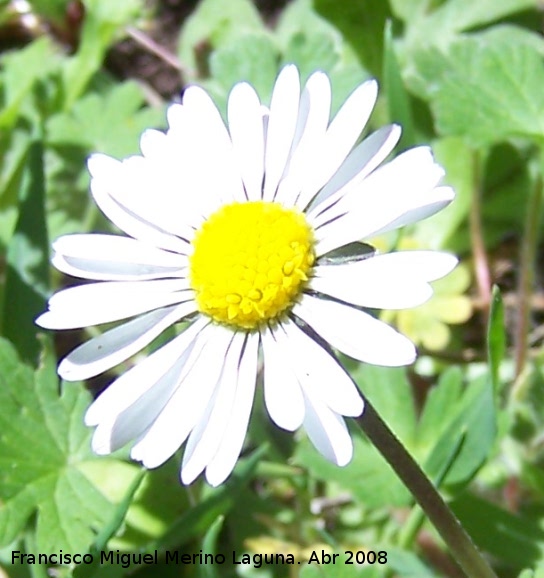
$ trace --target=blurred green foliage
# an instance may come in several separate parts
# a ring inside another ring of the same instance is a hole
[[[329,575],[329,567],[306,563],[312,550],[341,554],[348,551],[388,551],[388,564],[335,565],[334,576],[441,578],[448,558],[440,542],[384,459],[358,431],[354,431],[354,461],[342,470],[325,461],[302,435],[293,437],[270,426],[261,403],[254,410],[246,453],[229,482],[217,490],[198,482],[188,490],[178,483],[179,457],[143,477],[122,451],[108,459],[92,456],[83,416],[91,397],[82,384],[58,384],[52,344],[38,335],[32,321],[61,279],[49,279],[49,240],[65,233],[104,230],[108,226],[90,200],[85,159],[94,150],[120,157],[137,153],[140,132],[149,127],[164,128],[166,104],[143,77],[120,80],[105,63],[113,47],[128,36],[128,27],[152,28],[159,12],[137,0],[32,1],[20,3],[0,1],[0,249],[2,256],[0,370],[0,563],[10,578],[45,576],[45,569],[11,565],[11,551],[86,553],[105,547],[136,553],[179,549],[183,552],[227,552],[227,563],[217,568],[166,565],[126,569],[120,566],[57,568],[57,576],[176,576],[313,577]],[[184,82],[205,85],[224,112],[228,92],[240,79],[253,83],[266,103],[279,67],[295,61],[305,78],[316,69],[325,70],[332,79],[334,111],[362,80],[375,75],[384,88],[370,127],[397,121],[408,129],[401,146],[430,143],[458,197],[448,209],[385,243],[393,247],[408,245],[458,252],[463,264],[455,274],[436,284],[436,298],[418,310],[385,315],[424,346],[426,353],[411,371],[370,367],[343,360],[357,384],[446,497],[479,546],[490,556],[501,578],[541,578],[544,574],[544,377],[542,291],[518,297],[514,293],[527,197],[540,181],[544,130],[544,43],[537,0],[294,0],[272,14],[260,11],[251,0],[201,0],[184,20],[175,39]],[[514,375],[512,346],[518,308],[523,301],[534,304],[530,359],[522,375]],[[489,316],[474,277],[474,243],[479,234],[492,271],[506,295],[504,308],[496,291]],[[295,552],[296,566],[232,564],[231,553],[260,552]],[[81,15],[71,22],[70,12],[77,8]]]

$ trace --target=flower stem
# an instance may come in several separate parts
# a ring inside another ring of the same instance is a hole
[[[471,242],[474,261],[475,273],[478,288],[478,292],[483,304],[487,317],[491,300],[491,278],[483,233],[481,207],[481,159],[479,153],[474,151],[472,157],[473,189],[469,218]]]
[[[394,470],[418,502],[449,548],[453,556],[468,578],[498,578],[494,572],[461,525],[459,521],[419,466],[398,439],[381,418],[369,402],[365,400],[365,410],[362,416],[356,419],[357,423]]]
[[[518,378],[523,371],[527,359],[529,326],[530,324],[531,302],[534,280],[534,266],[539,235],[539,229],[543,191],[543,183],[542,174],[540,171],[531,190],[526,211],[526,218],[522,243],[520,261],[520,275],[518,283],[518,311],[515,338],[515,374]],[[544,149],[541,154],[544,161]]]
[[[420,507],[415,507],[406,521],[399,534],[399,543],[401,547],[406,548],[412,544],[425,520],[425,513]],[[441,470],[435,479],[431,480],[431,482],[437,490],[438,490],[455,462],[464,440],[464,436],[460,436],[456,444],[450,449],[450,453]]]

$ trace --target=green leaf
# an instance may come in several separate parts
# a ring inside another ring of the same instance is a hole
[[[8,246],[6,276],[3,311],[3,333],[16,347],[20,356],[26,361],[36,364],[39,356],[40,346],[36,336],[35,318],[45,307],[49,285],[49,266],[48,262],[49,248],[45,217],[44,152],[40,134],[37,134],[28,151],[19,201],[19,215],[13,236]]]
[[[387,566],[390,571],[394,571],[398,574],[399,578],[437,578],[437,575],[433,572],[412,552],[393,547],[387,547],[387,554],[388,562]]]
[[[250,0],[202,0],[192,14],[185,22],[181,33],[178,53],[181,61],[186,66],[188,78],[193,81],[208,75],[208,57],[212,50],[230,42],[235,38],[250,33],[262,34],[266,31],[258,11]]]
[[[342,469],[325,459],[311,444],[307,438],[303,439],[297,446],[293,459],[294,463],[307,469],[312,477],[317,479],[335,483],[342,490],[350,492],[358,502],[370,508],[374,508],[409,505],[411,496],[380,453],[365,439],[356,433],[352,435],[354,448],[352,461]]]
[[[215,555],[217,551],[217,543],[224,521],[224,516],[220,514],[210,526],[204,537],[202,545],[202,551]],[[200,574],[202,578],[219,578],[220,574],[215,565],[210,564],[208,565],[205,564],[200,567]]]
[[[299,67],[303,81],[315,70],[323,70],[328,73],[333,88],[332,95],[331,114],[337,111],[357,85],[369,77],[369,73],[363,69],[357,55],[353,49],[334,25],[316,11],[312,0],[294,0],[287,5],[280,16],[275,32],[275,37],[280,47],[282,54],[282,62],[295,62]]]
[[[427,12],[430,0],[389,0],[393,14],[403,20],[410,22],[418,19]]]
[[[360,363],[350,373],[361,391],[364,397],[368,398],[378,413],[404,444],[410,447],[414,445],[416,428],[416,416],[411,386],[406,377],[406,372],[404,368],[394,368],[374,366]],[[348,368],[354,363],[348,362]]]
[[[488,144],[515,137],[541,138],[544,133],[544,66],[541,55],[532,47],[499,39],[497,34],[491,40],[484,35],[461,38],[439,51],[436,47],[421,49],[415,53],[415,62],[419,78],[414,84],[425,92],[435,116],[438,131],[444,135],[457,135],[466,137],[475,145]]]
[[[384,59],[383,82],[384,91],[387,97],[390,120],[402,126],[402,135],[400,143],[400,149],[406,149],[416,144],[416,139],[414,129],[414,122],[410,99],[403,82],[399,65],[396,56],[392,33],[392,29],[391,20],[386,23],[384,38]]]
[[[90,152],[97,151],[121,158],[137,152],[141,133],[150,127],[159,127],[165,124],[164,110],[145,108],[141,89],[134,82],[124,82],[103,93],[92,93],[78,100],[70,111],[53,116],[47,124],[48,148],[47,176],[48,188],[48,224],[51,238],[76,232],[84,232],[94,228],[104,229],[109,224],[99,220],[101,216],[88,193],[89,179],[85,161]]]
[[[386,22],[391,16],[388,3],[381,0],[355,0],[348,2],[339,2],[335,0],[315,0],[314,5],[318,13],[340,30],[346,41],[350,43],[364,67],[370,71],[373,75],[377,76],[382,72],[384,45],[383,33]]]
[[[417,431],[417,445],[420,450],[425,453],[429,453],[436,443],[437,437],[443,430],[445,426],[444,421],[445,415],[452,415],[454,409],[463,393],[463,374],[460,368],[454,366],[447,369],[441,374],[437,385],[429,390],[427,394],[425,404],[422,410]]]
[[[82,94],[93,76],[101,67],[107,50],[124,27],[132,22],[137,15],[142,13],[143,3],[139,0],[120,0],[113,2],[106,0],[85,0],[85,16],[78,51],[65,65],[63,69],[64,101],[64,109],[68,111]]]
[[[148,544],[145,549],[148,552],[153,552],[158,549],[165,550],[178,547],[197,537],[206,533],[210,526],[219,516],[224,515],[235,505],[241,489],[251,477],[257,464],[262,458],[267,450],[266,446],[262,446],[247,459],[241,460],[226,483],[218,488],[210,490],[206,497],[199,503],[182,514],[161,538]]]
[[[518,578],[544,578],[544,562],[541,562],[536,569],[532,570],[528,569],[523,571],[519,576]]]
[[[0,210],[5,211],[9,208],[14,208],[20,195],[21,183],[29,149],[32,139],[27,127],[16,125],[8,131],[4,131],[0,133]],[[1,229],[0,234],[0,242],[7,243],[8,238],[11,236],[12,230]]]
[[[303,80],[316,70],[320,70],[328,72],[332,70],[338,62],[340,58],[340,54],[337,48],[335,40],[330,34],[316,31],[310,34],[303,32],[298,32],[291,37],[287,45],[283,54],[283,63],[293,63],[297,65]]]
[[[450,241],[456,231],[466,220],[471,206],[474,183],[474,153],[462,138],[456,137],[450,137],[441,139],[433,143],[433,152],[437,160],[446,170],[446,183],[454,188],[456,196],[453,202],[435,215],[416,224],[414,228],[414,235],[422,246],[437,250],[447,248]]]
[[[482,205],[482,220],[484,224],[484,238],[486,247],[490,248],[504,242],[505,232],[511,232],[523,229],[527,210],[527,203],[530,192],[535,187],[535,181],[528,162],[528,151],[520,153],[515,147],[507,143],[493,147],[487,157],[485,167],[486,179],[484,185],[484,195]]]
[[[134,478],[127,490],[124,497],[115,510],[111,519],[103,528],[97,536],[89,551],[97,553],[104,549],[109,541],[116,533],[124,522],[126,516],[132,501],[142,482],[146,474],[146,469],[141,469],[139,473]]]
[[[0,545],[8,545],[17,538],[32,516],[37,518],[36,543],[39,552],[55,552],[61,549],[70,552],[85,552],[94,539],[94,528],[103,526],[112,516],[113,506],[84,475],[81,466],[94,458],[90,450],[90,430],[83,425],[83,415],[91,398],[82,386],[71,384],[63,390],[59,398],[54,356],[47,350],[41,365],[35,373],[19,361],[13,348],[5,339],[0,341]]]
[[[448,468],[443,484],[457,490],[467,483],[488,457],[496,436],[496,418],[493,393],[490,380],[486,376],[473,381],[462,391],[461,386],[462,375],[458,370],[452,369],[442,375],[436,389],[430,392],[421,420],[421,429],[418,433],[418,438],[423,447],[428,447],[430,441],[434,442],[425,459],[425,471],[433,479],[441,477],[445,467]],[[461,390],[462,394],[455,400]]]
[[[504,318],[504,308],[499,288],[495,285],[493,288],[487,335],[488,356],[492,383],[494,391],[498,393],[499,385],[499,371],[506,349],[506,340]]]
[[[33,12],[50,20],[55,21],[62,25],[64,22],[66,16],[67,6],[66,0],[32,0],[31,4]]]
[[[481,549],[505,563],[520,568],[534,565],[544,558],[544,531],[539,524],[521,516],[509,512],[478,497],[468,494],[464,494],[450,504],[453,510],[466,530]]]
[[[323,38],[327,37],[326,44],[334,43],[334,52],[339,53],[344,52],[344,42],[342,36],[337,29],[315,11],[312,0],[293,0],[286,5],[279,18],[275,31],[275,35],[283,52],[285,52],[294,37],[302,35],[310,41],[313,36],[317,38]]]
[[[388,575],[387,570],[387,565],[380,566],[376,564],[372,566],[366,565],[348,564],[344,563],[347,558],[345,550],[338,553],[338,557],[335,563],[323,564],[314,562],[307,564],[301,569],[300,578],[324,578],[330,576],[334,576],[334,578],[384,578]],[[321,560],[321,548],[315,550],[319,560]],[[330,553],[331,559],[334,553]]]
[[[10,128],[14,125],[21,110],[22,105],[26,98],[32,91],[37,82],[43,79],[58,67],[60,59],[57,49],[48,37],[44,36],[25,47],[6,55],[1,59],[2,69],[0,80],[2,86],[3,98],[0,109],[0,128],[5,129]]]
[[[410,27],[408,34],[420,44],[443,44],[455,34],[491,23],[516,13],[530,9],[537,10],[537,0],[502,0],[498,2],[494,0],[450,0],[443,2],[434,10],[429,10],[429,5],[433,0],[410,0],[411,8],[415,11],[410,13],[407,6],[403,15]],[[397,8],[402,0],[396,0]]]
[[[234,37],[231,41],[221,44],[210,58],[210,70],[214,80],[220,84],[227,94],[236,82],[247,81],[256,89],[262,100],[267,101],[277,74],[278,53],[277,48],[269,35],[262,33],[247,33],[247,34]]]
[[[524,46],[535,51],[544,56],[544,38],[539,34],[533,32],[526,28],[511,24],[499,24],[487,29],[482,30],[479,34],[485,38],[490,43],[494,42],[516,44]]]
[[[93,557],[93,562],[75,567],[71,575],[75,578],[87,578],[94,575],[100,569],[100,553],[105,550],[108,543],[115,535],[125,521],[129,508],[146,474],[146,470],[141,469],[138,475],[134,477],[123,498],[115,510],[111,519],[102,529],[99,533],[88,551]]]
[[[353,437],[354,449],[352,461],[342,469],[331,463],[321,456],[306,439],[299,444],[295,453],[294,462],[308,468],[312,476],[322,480],[333,481],[339,487],[352,493],[358,501],[369,507],[401,506],[409,504],[411,500],[409,493],[380,453],[365,439],[354,433]],[[398,368],[387,368],[355,363],[347,359],[343,362],[365,398],[369,399],[378,413],[407,448],[414,447],[416,427],[415,409],[410,385],[407,380],[405,370]]]
[[[94,93],[87,95],[76,102],[70,111],[57,114],[50,119],[47,126],[48,144],[63,153],[66,147],[77,147],[86,152],[97,151],[117,157],[129,156],[137,151],[140,134],[149,127],[158,127],[165,122],[163,110],[144,108],[144,99],[141,89],[136,83],[128,81],[117,85],[103,94]]]

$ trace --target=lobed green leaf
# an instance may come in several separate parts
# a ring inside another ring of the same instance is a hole
[[[36,545],[39,552],[54,552],[60,549],[72,552],[84,552],[94,540],[94,528],[103,526],[112,515],[113,506],[82,472],[81,466],[95,457],[91,454],[89,440],[90,431],[83,425],[83,414],[89,402],[89,394],[75,383],[64,389],[59,397],[54,357],[50,351],[46,351],[40,368],[35,372],[20,362],[14,349],[7,341],[1,339],[0,347],[0,545],[8,545],[20,535],[32,515],[37,518]]]

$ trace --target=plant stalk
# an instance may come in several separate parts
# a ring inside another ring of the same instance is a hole
[[[479,295],[484,305],[484,309],[487,317],[491,300],[491,278],[483,233],[481,207],[481,161],[480,154],[474,150],[472,158],[473,184],[472,201],[469,216],[470,235],[474,262],[475,274]]]
[[[415,498],[445,542],[454,558],[465,573],[468,578],[498,578],[487,561],[479,551],[456,517],[419,466],[369,402],[365,400],[366,407],[362,416],[356,419],[357,423],[390,465]]]
[[[539,227],[541,212],[543,189],[543,177],[540,171],[529,197],[521,249],[520,264],[520,272],[517,291],[517,299],[518,303],[515,339],[515,377],[519,377],[523,371],[526,363],[528,350],[528,341],[530,326],[531,303],[534,281],[534,268],[539,237]],[[541,154],[544,161],[544,150]]]

